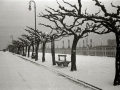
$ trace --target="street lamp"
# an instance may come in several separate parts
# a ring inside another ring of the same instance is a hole
[[[35,20],[35,36],[36,34],[36,5],[35,1],[31,0],[30,2],[29,0],[29,10],[33,9],[31,7],[31,2],[35,3],[34,4],[34,8]],[[37,59],[36,55],[37,53],[36,51],[35,56],[35,61]],[[36,44],[36,35],[35,37],[35,46]]]
[[[35,20],[35,31],[36,29],[36,5],[35,1],[31,0],[30,2],[29,0],[29,10],[31,11],[32,10],[31,6],[31,2],[35,3],[34,4],[34,8]]]

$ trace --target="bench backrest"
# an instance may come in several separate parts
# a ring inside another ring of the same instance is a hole
[[[59,62],[61,60],[60,57],[64,57],[64,61],[66,61],[66,55],[58,55]]]

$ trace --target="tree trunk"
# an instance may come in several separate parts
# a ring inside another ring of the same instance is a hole
[[[24,45],[23,48],[23,54],[21,55],[24,55]]]
[[[22,45],[20,48],[20,55],[22,55]]]
[[[28,49],[28,58],[30,54],[30,48],[31,46],[29,44]]]
[[[18,47],[17,55],[18,54],[20,54],[20,47]]]
[[[42,55],[43,53],[42,58],[42,62],[45,62],[45,46],[46,42],[43,42],[42,49]]]
[[[116,44],[117,42],[116,51],[116,57],[115,60],[116,58],[115,66],[115,70],[116,68],[115,74],[114,85],[117,86],[115,85],[120,85],[120,34],[119,36],[120,33],[116,33]]]
[[[25,53],[26,55],[27,53],[28,46],[26,44]]]
[[[34,44],[32,42],[32,57],[34,54]]]
[[[54,46],[54,40],[55,39],[51,38],[51,49],[52,61],[53,65],[56,65],[55,60],[55,46],[54,48],[55,44]]]
[[[76,65],[76,47],[79,39],[76,37],[78,36],[74,36],[72,47],[71,52],[71,71],[76,71],[77,70]]]
[[[39,42],[37,42],[36,49],[35,60],[36,62],[38,59],[38,54],[39,46]]]

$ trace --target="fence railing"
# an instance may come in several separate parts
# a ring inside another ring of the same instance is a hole
[[[97,56],[104,56],[111,57],[115,57],[116,53],[116,48],[114,47],[110,48],[112,47],[107,47],[101,48],[103,47],[100,47],[96,48],[77,48],[76,50],[76,54],[79,55],[84,55]],[[65,49],[61,48],[56,48],[55,51],[55,53],[66,54],[71,54],[71,48],[63,48]],[[45,52],[47,53],[51,53],[51,49],[49,48],[50,49],[46,49]],[[41,50],[38,51],[43,52]]]

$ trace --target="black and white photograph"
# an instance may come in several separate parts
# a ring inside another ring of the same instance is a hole
[[[0,90],[120,90],[120,0],[0,0]]]

